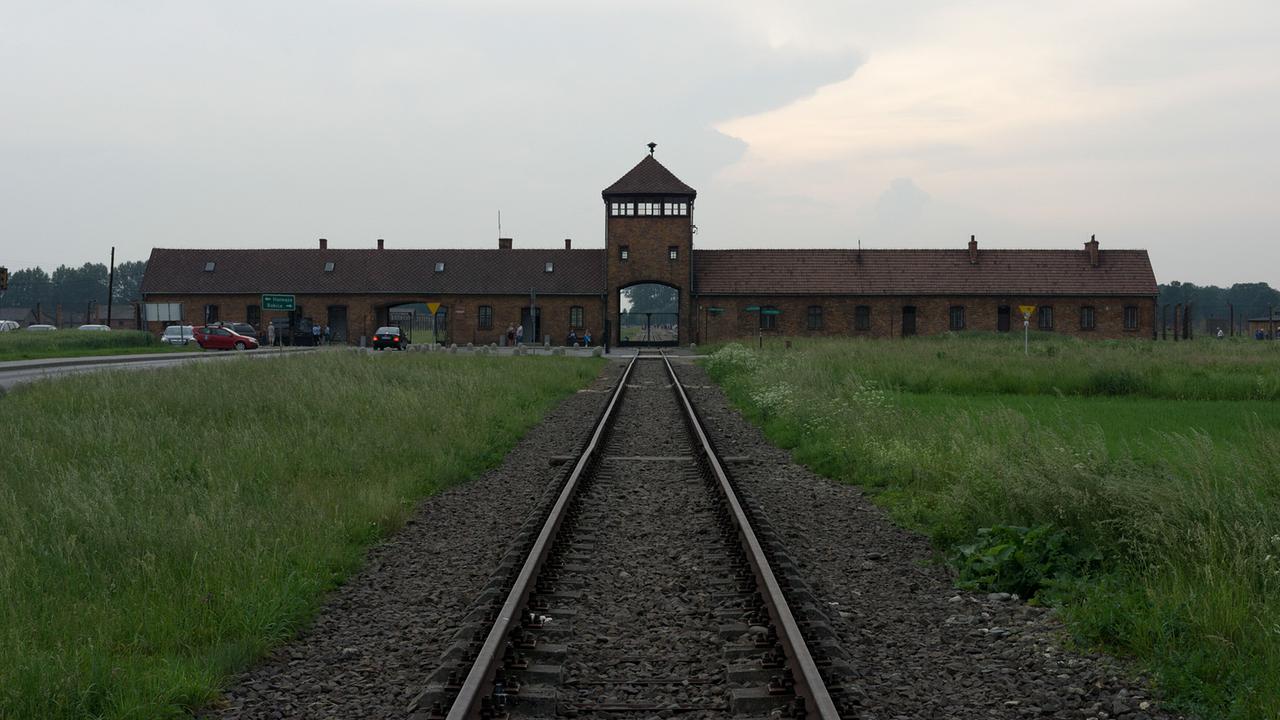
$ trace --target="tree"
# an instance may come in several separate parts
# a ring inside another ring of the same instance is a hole
[[[116,264],[115,270],[113,300],[116,304],[125,304],[141,300],[140,287],[146,267],[146,261],[129,261]]]

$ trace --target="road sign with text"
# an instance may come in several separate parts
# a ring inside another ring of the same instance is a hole
[[[295,310],[295,296],[291,294],[263,294],[261,300],[262,308],[268,310],[272,310],[291,311]]]

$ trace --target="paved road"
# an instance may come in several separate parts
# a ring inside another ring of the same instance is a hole
[[[241,353],[229,352],[193,352],[187,353],[98,356],[78,358],[56,358],[36,360],[0,362],[0,389],[9,389],[21,383],[98,371],[126,369],[134,370],[170,367],[186,362],[205,362],[217,359],[248,355],[253,356],[268,356],[279,351],[262,350]],[[286,352],[304,352],[314,350],[311,348],[300,348]]]

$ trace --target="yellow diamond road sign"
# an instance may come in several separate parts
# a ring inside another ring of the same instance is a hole
[[[434,315],[437,313],[439,306],[440,308],[440,303],[436,302],[437,303],[428,303],[426,304],[431,314]]]
[[[1031,314],[1035,311],[1035,306],[1025,305],[1019,305],[1019,311],[1023,314],[1024,318],[1029,318]]]

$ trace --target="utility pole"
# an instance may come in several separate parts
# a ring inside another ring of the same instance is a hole
[[[112,245],[110,259],[108,288],[107,307],[107,319],[105,324],[109,327],[111,326],[113,292],[114,268],[114,253],[115,249]]]

